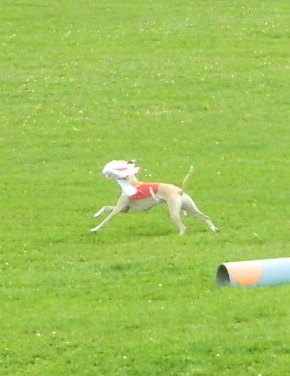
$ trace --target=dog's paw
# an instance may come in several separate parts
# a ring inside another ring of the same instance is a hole
[[[100,229],[97,227],[90,229],[90,232],[96,232]]]
[[[181,230],[180,228],[179,235],[182,236],[184,235],[186,231],[186,227],[184,226]]]

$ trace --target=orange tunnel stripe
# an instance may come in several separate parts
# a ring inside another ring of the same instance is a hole
[[[244,262],[240,264],[238,263],[229,267],[228,268],[228,272],[230,276],[230,278],[235,280],[238,283],[242,285],[251,285],[257,283],[260,279],[263,273],[263,270],[261,266],[256,264]]]

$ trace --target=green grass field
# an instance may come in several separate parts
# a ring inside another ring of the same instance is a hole
[[[50,0],[2,0],[0,7],[1,30],[0,155],[1,177],[0,288],[1,298],[0,321],[0,375],[5,376],[163,376],[167,375],[182,376],[286,376],[290,367],[289,285],[254,288],[216,288],[215,277],[218,265],[223,262],[289,256],[290,220],[289,151],[290,3],[284,0],[269,1],[199,0],[138,0],[123,2],[116,0]],[[115,203],[119,193],[117,185],[101,176],[102,167],[110,160],[136,158],[143,169],[139,179],[180,184],[191,164],[196,172],[188,184],[188,190],[202,211],[208,214],[222,231],[218,234],[211,234],[203,223],[186,217],[187,233],[182,238],[170,221],[165,207],[158,207],[148,213],[121,215],[100,233],[92,234],[88,230],[99,222],[91,216],[103,205]]]

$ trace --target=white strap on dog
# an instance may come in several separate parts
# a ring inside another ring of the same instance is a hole
[[[155,201],[159,201],[154,192],[151,186],[149,187],[149,191],[152,197]]]

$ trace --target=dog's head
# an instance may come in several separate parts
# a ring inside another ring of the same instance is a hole
[[[116,180],[119,179],[125,179],[130,176],[136,175],[140,170],[140,168],[135,166],[135,161],[114,160],[108,163],[107,163],[103,169],[103,173],[106,177],[111,178]]]

